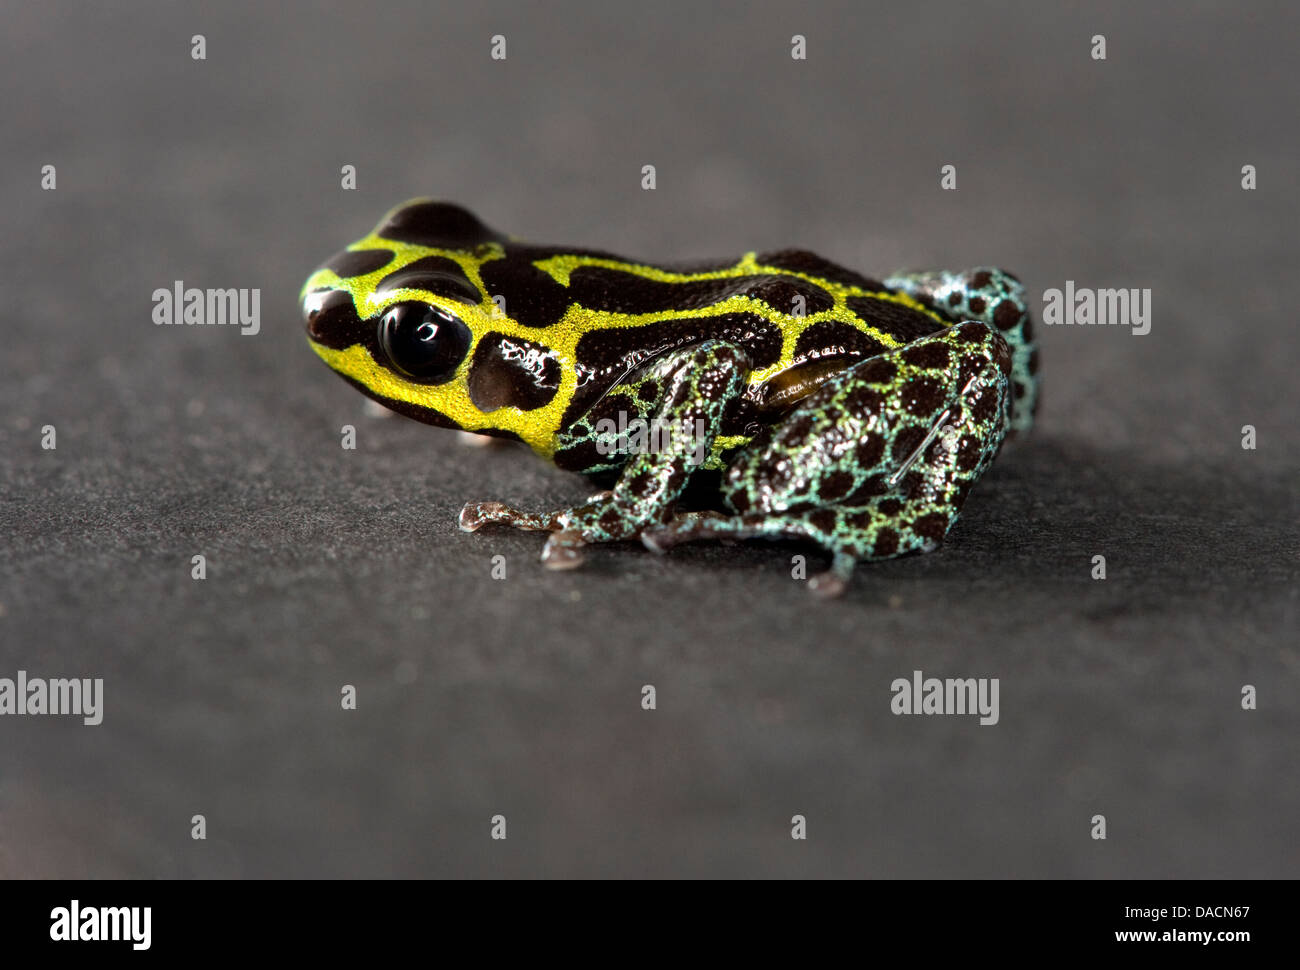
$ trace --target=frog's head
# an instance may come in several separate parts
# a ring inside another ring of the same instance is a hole
[[[300,295],[304,320],[312,346],[328,365],[365,394],[396,411],[430,424],[525,440],[542,453],[549,453],[558,420],[560,365],[548,348],[509,334],[517,328],[483,288],[480,266],[503,256],[505,239],[459,206],[419,198],[394,209],[364,238],[329,260],[309,277]]]

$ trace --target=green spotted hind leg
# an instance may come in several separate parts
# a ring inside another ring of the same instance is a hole
[[[609,455],[611,468],[631,451],[616,486],[581,505],[548,513],[529,513],[495,502],[469,503],[460,514],[460,529],[471,532],[491,522],[527,530],[551,532],[541,556],[548,568],[571,568],[581,563],[583,545],[634,538],[648,527],[660,525],[672,518],[673,508],[692,472],[710,457],[726,406],[741,394],[751,365],[745,352],[723,341],[711,340],[669,355],[630,385],[617,400],[638,411],[628,418],[647,419],[648,435],[640,444],[615,431],[603,431],[597,421],[578,422],[578,430],[560,438],[560,449],[597,449],[600,455]],[[637,393],[653,386],[652,404],[642,409],[635,404],[649,395]]]
[[[959,272],[941,270],[895,274],[884,281],[887,287],[904,293],[955,321],[978,320],[992,328],[1006,341],[1013,356],[1010,376],[1011,411],[1010,428],[1012,433],[1027,431],[1032,425],[1039,401],[1039,356],[1033,334],[1033,321],[1024,285],[1014,276],[1005,270],[994,267],[979,267]]]
[[[743,450],[728,467],[722,494],[735,515],[717,519],[681,519],[642,534],[646,546],[661,552],[681,542],[730,537],[802,538],[816,543],[832,553],[832,568],[809,583],[820,596],[841,593],[857,563],[935,549],[957,518],[971,488],[992,461],[1006,436],[1009,420],[1011,353],[1006,341],[984,323],[970,320],[916,341],[907,347],[857,363],[826,382],[776,427],[768,442]]]

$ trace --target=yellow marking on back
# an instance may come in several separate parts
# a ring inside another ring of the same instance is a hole
[[[394,261],[367,275],[342,279],[329,269],[317,270],[306,283],[302,292],[325,287],[348,291],[361,318],[368,319],[395,303],[417,297],[445,307],[464,319],[475,339],[453,380],[433,387],[408,381],[376,362],[361,344],[340,351],[311,342],[314,350],[333,368],[384,398],[440,412],[470,431],[507,430],[515,433],[543,457],[551,458],[564,414],[576,391],[577,344],[584,335],[598,330],[635,328],[670,319],[706,319],[728,313],[746,312],[772,323],[784,337],[778,361],[749,375],[748,386],[755,387],[792,365],[798,337],[810,326],[828,319],[847,323],[892,349],[903,343],[859,318],[846,305],[849,297],[867,297],[892,302],[930,317],[944,327],[950,322],[904,293],[869,290],[806,273],[758,264],[755,252],[746,253],[735,265],[716,270],[687,273],[611,258],[564,254],[536,261],[534,265],[567,287],[572,273],[582,265],[606,268],[665,283],[686,282],[769,274],[805,279],[826,291],[835,300],[833,308],[801,317],[783,313],[749,296],[733,296],[707,307],[636,314],[592,310],[573,304],[559,321],[547,328],[526,327],[498,311],[479,272],[485,263],[505,257],[507,246],[489,242],[469,252],[397,242],[372,234],[349,246],[347,250],[380,249],[394,252]],[[506,406],[485,414],[472,405],[468,391],[468,369],[479,340],[490,331],[544,345],[557,354],[561,364],[560,386],[548,405],[528,411]],[[383,278],[417,260],[434,254],[454,261],[485,297],[474,307],[411,287],[388,291],[378,298],[374,289]],[[732,436],[715,446],[715,453],[746,443],[748,437]]]

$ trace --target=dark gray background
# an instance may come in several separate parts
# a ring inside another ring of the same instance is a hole
[[[4,351],[0,355],[0,675],[105,677],[104,725],[48,717],[0,719],[0,872],[13,876],[676,875],[809,876],[1296,876],[1299,820],[1296,491],[1297,13],[1281,5],[1120,4],[1050,14],[1032,5],[718,5],[503,5],[441,4],[6,5],[0,35]],[[549,575],[536,564],[537,535],[457,533],[454,516],[464,500],[496,497],[539,509],[578,499],[589,487],[520,451],[466,448],[450,433],[372,414],[307,348],[294,303],[305,274],[401,200],[422,193],[458,200],[514,235],[669,260],[801,245],[872,274],[906,266],[1006,265],[1030,284],[1151,287],[1154,326],[1144,338],[1120,328],[1042,329],[1044,407],[1035,434],[999,458],[940,554],[861,568],[844,600],[818,604],[789,574],[792,546],[690,547],[661,560],[632,545],[597,550],[585,572]],[[1001,723],[891,715],[889,682],[912,672],[1001,678]],[[179,278],[196,287],[260,287],[263,331],[153,326],[151,292]],[[358,686],[359,710],[340,711],[340,685]],[[340,191],[339,167],[358,167],[358,191]],[[808,61],[789,58],[791,34],[808,36]],[[958,166],[958,191],[938,189],[944,163]],[[193,813],[208,817],[208,841],[188,838]],[[808,841],[789,839],[792,814],[807,815]],[[58,191],[39,190],[44,163],[58,166]],[[1258,685],[1259,711],[1239,709],[1245,683]],[[207,555],[209,579],[191,581],[189,558]],[[489,839],[489,818],[507,816],[509,840]],[[488,58],[494,33],[508,36],[507,61]],[[207,61],[190,60],[193,33],[207,35]],[[508,580],[488,579],[495,553],[508,557]],[[1258,191],[1239,187],[1245,163],[1259,167]],[[359,428],[355,453],[338,445],[344,423]],[[1094,33],[1107,35],[1108,60],[1089,58]],[[658,166],[657,191],[639,189],[645,163]],[[638,706],[645,683],[657,685],[658,711]],[[58,427],[57,451],[39,449],[45,423]],[[1088,837],[1096,813],[1108,817],[1107,841]],[[1258,428],[1258,450],[1240,448],[1243,424]],[[1107,557],[1107,581],[1089,578],[1095,554]]]

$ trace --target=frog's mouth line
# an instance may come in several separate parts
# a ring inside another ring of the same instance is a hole
[[[439,427],[455,430],[464,430],[462,426],[449,416],[434,408],[403,401],[380,394],[357,378],[342,371],[331,368],[340,377],[367,397],[391,410],[424,423]]]

